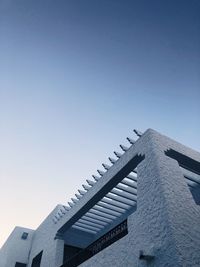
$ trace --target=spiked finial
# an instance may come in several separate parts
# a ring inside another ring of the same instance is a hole
[[[104,163],[101,165],[106,169],[104,170],[108,170],[110,167],[110,166]]]
[[[60,218],[62,218],[63,215],[59,209],[58,213],[57,213]]]
[[[92,176],[96,182],[97,181],[102,178],[95,175],[92,175]]]
[[[52,217],[54,218],[52,219],[55,224],[56,224],[58,220],[57,221],[56,217]]]
[[[90,187],[86,185],[83,184],[82,186],[87,192],[90,188]]]
[[[136,141],[130,138],[128,136],[127,139],[128,140],[130,144],[134,144],[135,142]]]
[[[58,215],[56,214],[54,217],[57,221],[57,223],[60,219]]]
[[[79,189],[78,192],[81,194],[79,195],[83,195],[87,192],[84,191]]]
[[[60,219],[60,215],[59,217],[58,212],[55,216],[55,217],[57,220],[58,222]]]
[[[75,195],[77,199],[81,199],[82,196],[78,194],[75,194]]]
[[[103,176],[105,172],[100,170],[97,170],[98,173],[102,176]]]
[[[95,182],[88,179],[86,180],[89,185],[92,186],[96,183]]]
[[[128,147],[125,146],[120,144],[121,149],[125,152],[126,151],[128,150]]]
[[[68,207],[64,205],[63,204],[63,208],[67,211],[71,210],[70,209],[70,207]]]
[[[135,134],[139,137],[141,137],[143,133],[140,131],[135,129],[133,130]]]
[[[74,205],[74,203],[70,202],[68,202],[69,206],[72,208]]]
[[[110,157],[108,158],[111,163],[114,164],[117,160],[114,159]]]
[[[66,214],[66,210],[62,209],[60,209],[61,214],[64,215]]]
[[[71,200],[75,203],[79,202],[78,201],[77,199],[71,198]]]
[[[114,154],[117,155],[115,156],[119,158],[123,155],[121,153],[114,151]]]

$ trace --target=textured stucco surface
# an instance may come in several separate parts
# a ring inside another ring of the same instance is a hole
[[[14,267],[16,262],[24,263],[28,263],[28,258],[31,247],[32,240],[34,232],[33,230],[21,227],[15,227],[15,228],[8,238],[6,242],[3,246],[0,251],[0,267]],[[28,236],[26,240],[21,239],[22,233],[27,231],[28,235]]]
[[[124,266],[128,267],[147,266],[171,267],[186,266],[200,266],[200,207],[196,205],[191,194],[181,171],[176,161],[167,157],[163,152],[168,148],[172,148],[199,161],[200,159],[199,154],[169,139],[156,134],[154,131],[150,131],[150,138],[146,144],[144,144],[145,150],[145,159],[138,168],[138,188],[137,211],[130,216],[128,220],[128,224],[129,234],[114,244],[99,253],[84,263],[79,266],[83,267],[102,266],[108,267],[114,265],[119,267]],[[141,250],[156,257],[154,261],[148,263],[144,260],[139,260],[139,251]]]
[[[103,176],[83,197],[82,199],[55,224],[52,219],[60,207],[59,205],[54,209],[34,233],[29,258],[29,262],[27,266],[30,267],[33,258],[43,250],[41,267],[58,267],[62,264],[64,240],[55,239],[56,233],[65,226],[69,227],[81,214],[86,206],[95,202],[97,193],[108,184],[123,167],[129,163],[132,158],[138,154],[145,155],[144,159],[138,166],[137,210],[128,219],[128,235],[113,244],[79,266],[84,267],[109,267],[113,265],[121,267],[140,267],[144,266],[165,267],[200,267],[200,206],[196,205],[176,160],[172,159],[165,155],[164,151],[171,148],[195,160],[200,162],[200,154],[150,129],[143,134],[143,135]],[[146,254],[155,256],[155,259],[149,262],[139,259],[139,254],[141,250]],[[2,267],[15,267],[10,262],[10,265],[0,265]],[[15,252],[12,260],[16,259],[17,256]],[[12,242],[8,240],[8,244],[12,247]],[[20,250],[17,255],[21,255]]]
[[[28,264],[27,267],[30,267],[33,259],[36,255],[38,255],[42,250],[43,252],[41,263],[41,267],[52,267],[59,266],[62,264],[63,256],[63,248],[64,244],[62,240],[55,239],[55,236],[57,231],[52,219],[54,215],[58,210],[61,206],[59,204],[49,215],[37,229],[34,235],[33,242]]]

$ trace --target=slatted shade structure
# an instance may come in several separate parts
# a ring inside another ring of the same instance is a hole
[[[113,188],[109,189],[100,200],[97,201],[92,208],[91,208],[80,218],[71,226],[73,229],[77,229],[91,234],[95,234],[99,233],[113,223],[114,226],[118,221],[120,222],[123,218],[127,216],[136,209],[137,197],[137,167],[127,175],[123,176],[121,181],[116,185],[115,182]],[[62,206],[53,219],[55,225],[66,213],[66,212],[74,208],[79,201],[81,202],[83,197],[93,186],[95,187],[99,180],[103,180],[105,174],[110,171],[111,167],[117,163],[121,158],[131,147],[135,145],[135,140],[127,136],[128,145],[120,145],[122,152],[114,151],[115,158],[109,157],[110,165],[103,163],[102,165],[104,170],[97,169],[98,175],[92,175],[92,179],[86,179],[87,184],[82,185],[83,189],[79,189],[78,191],[68,204],[68,206]],[[136,133],[137,137],[141,137],[142,133],[134,129],[134,133]],[[143,158],[143,156],[138,156],[135,167]]]
[[[108,226],[115,225],[120,222],[124,220],[129,214],[136,210],[137,200],[137,175],[136,171],[133,171],[120,182],[111,190],[99,201],[87,212],[78,220],[72,225],[72,228],[76,229],[93,234],[97,234],[101,235],[106,230]],[[88,180],[87,179],[88,185],[84,187],[86,191],[81,191],[79,195],[76,196],[80,199],[92,185],[96,182]],[[76,199],[72,199],[75,205],[77,201]]]
[[[184,168],[180,166],[182,172],[184,177],[185,178],[190,190],[196,204],[200,205],[200,175],[196,173]]]
[[[196,187],[200,186],[200,175],[182,167],[180,167],[186,180],[189,187],[196,188]]]

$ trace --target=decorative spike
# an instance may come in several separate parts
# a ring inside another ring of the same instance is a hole
[[[64,216],[66,214],[66,210],[62,209],[60,209],[61,212]]]
[[[59,218],[56,214],[55,217],[56,222],[60,221],[59,220]]]
[[[57,216],[60,216],[61,219],[63,216],[63,215],[61,211],[60,209],[57,214],[59,215]]]
[[[115,156],[119,158],[123,155],[121,153],[114,151],[114,154],[117,155]]]
[[[79,202],[78,201],[77,199],[71,198],[71,200],[75,203]]]
[[[73,203],[69,202],[68,203],[71,208],[75,205]]]
[[[120,147],[125,153],[128,149],[129,148],[125,146],[120,144]]]
[[[97,181],[102,178],[95,175],[92,175],[92,176],[96,182]]]
[[[98,173],[102,176],[103,176],[105,172],[100,170],[97,170]]]
[[[130,138],[128,136],[127,139],[130,144],[134,144],[135,142],[136,141]]]
[[[63,208],[67,211],[71,210],[70,209],[70,207],[68,207],[64,205],[63,204]]]
[[[78,194],[75,194],[75,195],[77,199],[81,199],[82,196]]]
[[[53,219],[52,219],[55,224],[57,223],[57,220],[54,216]]]
[[[114,159],[110,157],[108,158],[113,165],[117,160]]]
[[[78,192],[81,194],[79,195],[83,195],[87,192],[84,191],[79,189]]]
[[[82,185],[82,186],[87,192],[90,188],[92,188],[86,185]]]
[[[117,160],[118,159],[114,159],[109,157],[108,159],[109,159],[112,164],[114,164]]]
[[[69,211],[70,209],[70,207],[67,207],[63,206],[63,211],[64,209],[65,213]]]
[[[60,220],[60,215],[57,213],[55,216],[58,221]]]
[[[88,185],[92,186],[96,183],[95,182],[88,179],[86,180],[88,184]]]
[[[58,220],[58,222],[61,218],[61,217],[57,212],[56,217]]]
[[[110,167],[110,166],[104,163],[101,165],[106,169],[104,170],[108,170]]]
[[[135,134],[139,137],[141,137],[143,133],[140,131],[135,129],[133,130]]]

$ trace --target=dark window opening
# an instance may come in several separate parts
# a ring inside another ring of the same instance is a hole
[[[71,258],[66,261],[61,267],[75,267],[79,265],[93,256],[104,249],[109,246],[123,237],[128,234],[127,221],[126,219],[125,221],[124,221],[115,227],[107,233],[91,244],[86,248],[85,249],[81,249],[80,252],[79,252]]]
[[[28,266],[24,263],[16,262],[15,267],[25,267]]]
[[[127,220],[128,216],[136,211],[137,207],[137,187],[138,173],[137,166],[146,157],[143,155],[136,155],[126,164],[115,173],[111,173],[111,177],[84,206],[79,212],[58,230],[58,235],[62,234],[66,245],[70,245],[78,248],[82,248],[82,250],[71,257],[65,257],[66,260],[62,266],[63,267],[74,267],[78,266],[102,250],[126,235],[128,233],[127,226]],[[96,176],[92,176],[94,180],[87,180],[87,185],[82,186],[86,192],[97,183],[100,177]],[[86,193],[80,190],[80,195],[76,195],[79,200]],[[112,167],[106,167],[108,174]],[[116,155],[119,159],[121,156],[116,151]],[[115,159],[109,158],[112,163],[116,161]],[[100,176],[104,175],[99,171]],[[72,201],[76,203],[76,200],[72,199]],[[70,207],[74,206],[70,203],[69,203]]]
[[[26,240],[28,237],[28,233],[27,232],[23,232],[22,237],[21,235],[21,239]]]
[[[64,248],[64,252],[63,263],[77,254],[83,250],[83,249],[78,247],[67,245],[65,243]]]
[[[197,161],[190,158],[178,152],[171,149],[167,151],[166,150],[165,154],[170,157],[178,161],[180,167],[184,177],[185,178],[189,188],[194,200],[197,205],[200,205],[200,162]]]
[[[31,267],[40,267],[42,257],[43,251],[41,251],[38,255],[34,257],[32,263]]]
[[[190,170],[190,171],[200,175],[200,162],[197,161],[187,156],[172,149],[170,149],[165,152],[166,155],[178,161],[179,165],[186,169]]]

